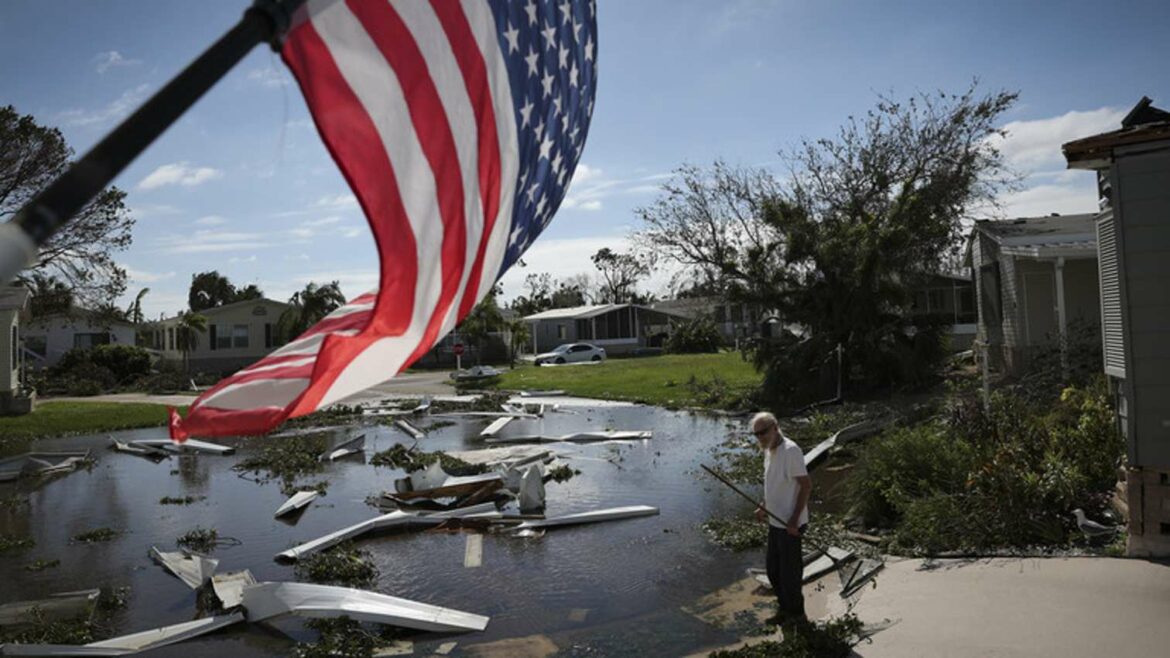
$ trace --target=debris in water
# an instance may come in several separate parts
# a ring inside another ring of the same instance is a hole
[[[84,543],[92,543],[109,541],[119,536],[122,532],[107,527],[103,527],[73,535],[73,540]]]
[[[276,510],[274,517],[280,517],[305,508],[309,503],[320,495],[320,491],[313,490],[309,491],[299,491],[294,494]]]
[[[60,559],[55,559],[51,560],[37,559],[37,560],[29,564],[24,565],[24,570],[28,571],[37,572],[52,568],[58,567],[60,564]]]
[[[192,496],[177,497],[166,496],[159,500],[159,504],[164,505],[189,505],[206,499],[206,496]]]
[[[250,621],[257,622],[292,614],[314,618],[329,617],[349,617],[355,620],[437,632],[483,631],[490,618],[461,611],[361,590],[304,583],[266,582],[244,588],[242,600]]]
[[[378,570],[370,561],[371,555],[366,551],[355,548],[351,545],[343,544],[328,551],[310,555],[296,564],[295,571],[297,578],[315,583],[356,587],[371,586],[376,580],[379,574]]]
[[[152,547],[149,552],[150,557],[193,589],[198,589],[213,576],[217,567],[219,560],[201,555],[181,552],[167,552],[161,551],[156,547]]]

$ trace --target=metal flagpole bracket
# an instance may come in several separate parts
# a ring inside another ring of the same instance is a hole
[[[254,11],[263,14],[272,24],[271,36],[268,42],[273,51],[279,53],[282,49],[284,39],[291,25],[293,16],[306,0],[255,0],[248,11]]]

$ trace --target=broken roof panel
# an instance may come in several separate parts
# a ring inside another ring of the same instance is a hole
[[[555,442],[581,442],[619,440],[643,440],[652,438],[652,431],[592,431],[590,432],[579,432],[556,436],[530,435],[506,437],[493,437],[485,439],[486,443],[492,444],[501,443],[532,443]]]
[[[152,546],[149,553],[150,557],[193,589],[199,589],[214,573],[220,560],[193,553],[173,552],[164,552]]]
[[[18,644],[0,645],[0,655],[9,656],[119,656],[128,655],[165,646],[211,633],[222,628],[244,621],[244,615],[238,611],[230,614],[194,620],[82,645]]]
[[[275,512],[274,517],[279,517],[304,508],[313,500],[321,494],[316,490],[309,490],[307,491],[298,491],[281,505]]]
[[[240,571],[212,576],[212,584],[213,590],[223,605],[225,609],[229,609],[241,605],[243,588],[256,584],[256,580],[249,570],[245,569]]]
[[[243,604],[251,621],[261,621],[285,615],[293,615],[310,618],[333,618],[343,616],[359,621],[372,622],[426,631],[443,632],[482,631],[488,625],[489,617],[362,590],[304,583],[268,582],[243,588]]]
[[[654,515],[660,513],[657,507],[641,505],[603,509],[543,519],[527,521],[517,526],[515,530],[523,530],[533,528],[544,528],[592,523]]]

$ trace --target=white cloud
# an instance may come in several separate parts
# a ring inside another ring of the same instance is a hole
[[[577,166],[567,194],[560,208],[588,211],[602,210],[604,199],[617,195],[643,194],[657,192],[659,188],[655,183],[670,178],[671,174],[654,174],[622,178],[607,177],[602,170],[581,163]]]
[[[130,207],[131,214],[137,219],[143,219],[149,217],[171,216],[181,213],[179,209],[173,206],[165,204],[134,203]]]
[[[328,226],[342,222],[342,218],[338,216],[329,216],[318,219],[302,221],[302,225],[312,227]]]
[[[248,80],[260,86],[267,88],[277,88],[289,85],[289,79],[284,74],[282,70],[270,66],[264,68],[254,69],[248,72],[247,77]]]
[[[1119,128],[1121,119],[1125,116],[1126,110],[1107,107],[1089,111],[1071,111],[1059,116],[1044,119],[1010,122],[1002,127],[1008,133],[1006,138],[994,138],[994,142],[1000,149],[1009,164],[1021,169],[1030,170],[1040,167],[1065,164],[1060,146],[1066,142]]]
[[[321,198],[316,202],[315,206],[319,208],[325,208],[337,210],[358,209],[359,205],[354,194],[341,194],[331,196],[328,195]]]
[[[68,126],[78,127],[103,125],[120,119],[127,115],[144,101],[150,88],[149,84],[142,84],[124,92],[121,96],[102,108],[94,110],[74,109],[64,111],[57,114],[56,123]]]
[[[204,226],[217,226],[226,224],[228,220],[220,216],[214,215],[209,215],[196,219],[194,222],[195,225]]]
[[[174,277],[176,272],[172,271],[159,273],[151,272],[140,270],[124,265],[123,267],[128,275],[129,279],[135,283],[148,283],[155,282]]]
[[[342,236],[345,238],[353,238],[360,237],[367,234],[365,227],[347,227],[342,232]]]
[[[302,227],[290,229],[289,233],[295,238],[306,239],[311,237],[315,234],[314,229]]]
[[[174,184],[185,186],[193,186],[222,177],[222,171],[209,167],[192,167],[186,162],[180,162],[161,165],[139,183],[137,188],[141,190],[147,190]]]
[[[106,52],[100,53],[93,58],[93,62],[96,70],[99,74],[104,74],[112,68],[132,66],[140,64],[141,60],[125,58],[119,51],[113,50]]]
[[[276,246],[270,234],[211,230],[198,230],[192,235],[172,235],[160,239],[157,244],[163,252],[173,254],[189,254],[257,250]]]
[[[1071,214],[1097,212],[1096,178],[1089,172],[1067,170],[1061,147],[1066,142],[1118,128],[1126,110],[1105,107],[1088,111],[1072,111],[1050,118],[1011,122],[1002,127],[1008,132],[1006,138],[993,137],[993,142],[1002,152],[1006,162],[1023,175],[1021,189],[1002,195],[998,200],[1004,217],[1044,216],[1052,213]],[[972,213],[976,216],[991,216],[990,209],[977,209]]]
[[[230,257],[229,262],[233,264],[240,263],[252,263],[257,262],[258,258],[255,254],[245,257]]]

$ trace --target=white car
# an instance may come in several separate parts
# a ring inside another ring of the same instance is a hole
[[[575,344],[563,344],[548,352],[540,354],[535,357],[535,365],[539,366],[545,364],[561,364],[573,362],[602,361],[607,357],[604,349],[587,343],[577,343]]]

